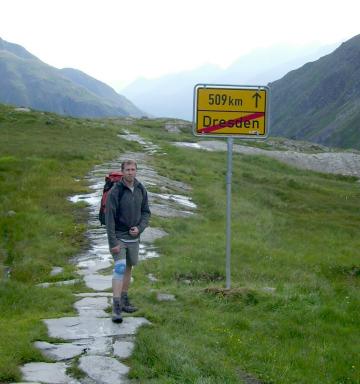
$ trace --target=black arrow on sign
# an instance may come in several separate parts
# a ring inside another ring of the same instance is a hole
[[[252,97],[254,98],[255,96],[255,108],[258,108],[258,99],[262,97],[261,96],[257,91]]]

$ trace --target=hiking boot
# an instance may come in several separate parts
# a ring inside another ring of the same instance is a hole
[[[121,297],[122,301],[122,311],[126,312],[127,313],[132,313],[138,310],[138,308],[132,305],[129,300],[127,293],[123,293]]]
[[[121,323],[123,320],[121,314],[121,299],[119,298],[113,298],[113,308],[112,317],[112,321],[116,323]]]

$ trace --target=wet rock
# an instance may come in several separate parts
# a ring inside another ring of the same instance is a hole
[[[261,289],[265,292],[270,293],[274,293],[276,290],[276,288],[272,287],[264,287]]]
[[[106,276],[98,274],[89,274],[85,276],[84,275],[84,279],[86,286],[94,290],[99,291],[103,291],[111,289],[112,285],[112,275],[108,275]]]
[[[55,319],[46,319],[44,321],[48,328],[49,336],[59,338],[66,340],[78,340],[82,339],[104,337],[108,336],[131,335],[135,334],[137,330],[140,326],[150,324],[150,322],[144,318],[140,317],[125,317],[122,324],[114,324],[109,317],[107,318],[100,318],[79,316],[81,317],[67,317]]]
[[[147,141],[140,137],[139,135],[130,133],[128,131],[124,131],[125,135],[118,135],[119,137],[128,141],[132,141],[136,142],[140,144],[144,147],[145,152],[152,154],[157,153],[157,151],[161,148],[157,145],[156,145],[149,141]]]
[[[44,288],[47,288],[51,286],[55,286],[70,285],[74,285],[82,282],[82,280],[80,279],[71,279],[73,280],[69,280],[54,282],[50,282],[40,283],[36,285],[36,286]]]
[[[172,133],[180,133],[181,131],[178,126],[174,123],[170,122],[166,122],[165,125],[165,130]]]
[[[153,215],[161,217],[173,218],[174,217],[188,217],[194,214],[193,212],[189,211],[182,210],[182,211],[170,207],[166,205],[158,204],[152,204],[151,207],[151,211]]]
[[[166,236],[169,234],[160,228],[148,227],[147,227],[141,235],[141,241],[147,243],[152,243],[156,240]]]
[[[132,353],[134,349],[134,343],[129,341],[115,341],[114,345],[113,346],[113,351],[114,355],[121,359],[125,359],[131,356]]]
[[[86,349],[86,354],[91,355],[110,355],[112,351],[112,338],[110,337],[100,337],[93,339],[88,345]]]
[[[196,204],[192,202],[190,197],[182,195],[172,194],[152,194],[158,198],[171,202],[184,207],[192,209],[196,209]]]
[[[153,282],[157,282],[159,280],[152,274],[150,273],[146,276],[148,276],[149,281]]]
[[[44,355],[57,361],[67,360],[79,355],[83,354],[92,355],[111,355],[113,348],[113,344],[112,337],[98,337],[100,338],[81,339],[76,341],[65,343],[59,343],[53,344],[45,342],[35,342],[34,344],[37,348],[41,350]]]
[[[166,301],[176,301],[175,295],[171,294],[162,293],[158,293],[157,296],[157,300],[161,302]]]
[[[109,306],[109,299],[106,297],[86,297],[74,303],[74,306],[78,312],[80,316],[108,317],[108,315],[105,311]]]
[[[73,295],[80,297],[112,297],[112,293],[110,292],[84,292],[86,293],[81,293],[75,294]]]
[[[82,356],[79,361],[79,368],[85,372],[91,378],[97,383],[102,384],[112,384],[116,383],[120,384],[125,382],[126,376],[129,371],[129,368],[115,359],[110,357],[98,356]]]
[[[56,361],[68,360],[83,353],[86,346],[80,343],[65,343],[53,344],[45,342],[38,341],[34,343],[35,347],[42,351],[43,355],[47,357]]]
[[[147,259],[159,257],[159,255],[157,251],[157,248],[152,245],[148,245],[144,246],[144,244],[140,244],[139,253],[139,260],[142,261],[146,260]]]
[[[50,273],[50,276],[55,276],[62,273],[64,270],[64,268],[56,266],[54,267],[53,267]]]
[[[201,146],[201,145],[197,143],[185,142],[174,142],[173,144],[178,147],[181,147],[195,149],[199,149],[208,151],[212,151],[215,150],[211,148],[207,148],[206,146]]]
[[[8,266],[4,266],[3,269],[3,274],[2,272],[4,280],[6,280],[10,278],[11,276],[11,268]]]
[[[95,259],[88,257],[85,258],[87,259],[79,259],[79,262],[77,263],[78,269],[79,267],[78,273],[81,275],[92,274],[94,273],[110,267],[112,264],[110,260],[110,255],[108,251],[107,252],[106,256],[109,259],[105,260],[99,259]]]
[[[24,365],[21,369],[22,374],[25,381],[46,383],[49,384],[81,384],[77,381],[66,374],[67,364],[65,363],[59,362],[57,363],[31,363]]]

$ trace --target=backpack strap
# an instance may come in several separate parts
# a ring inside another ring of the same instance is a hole
[[[120,204],[120,201],[124,193],[124,186],[122,182],[120,182],[122,181],[118,182],[118,201]]]

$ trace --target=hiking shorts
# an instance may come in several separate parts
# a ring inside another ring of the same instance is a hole
[[[113,254],[114,263],[115,261],[126,259],[126,265],[129,266],[134,266],[138,263],[139,247],[139,241],[133,242],[126,242],[119,240],[120,246],[120,253],[116,254]]]

